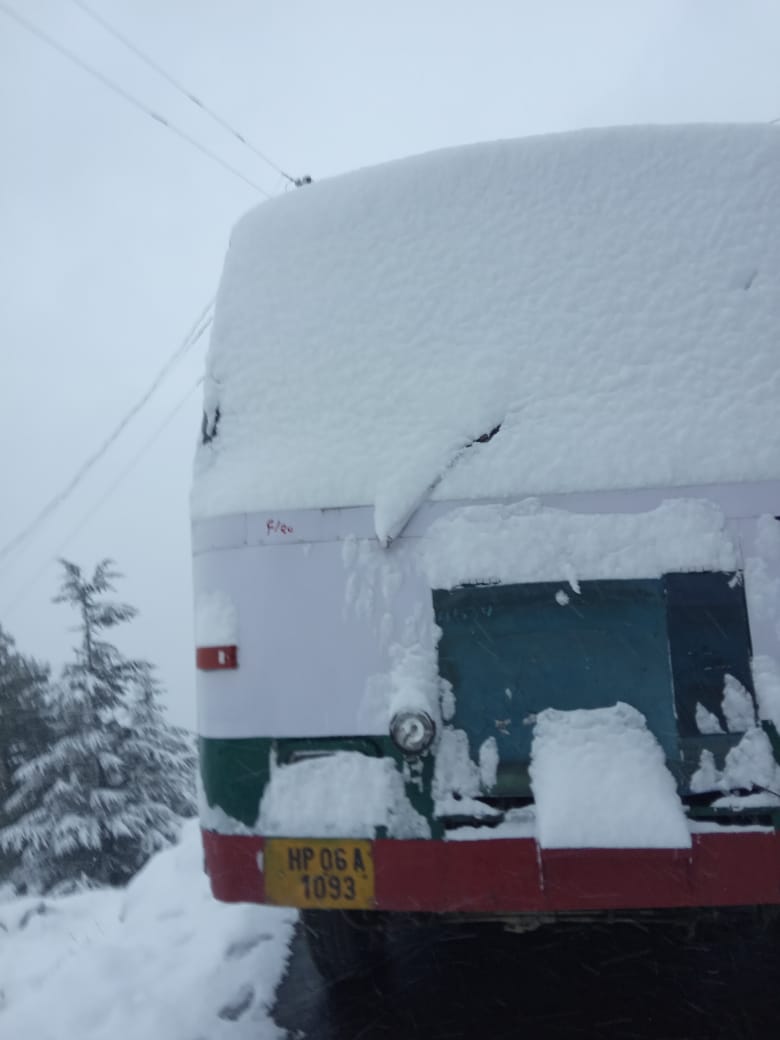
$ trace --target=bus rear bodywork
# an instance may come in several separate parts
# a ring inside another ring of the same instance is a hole
[[[475,147],[411,160],[312,186],[259,208],[236,228],[221,287],[207,373],[206,411],[192,497],[203,835],[207,869],[217,899],[299,906],[307,912],[314,951],[325,970],[344,947],[343,920],[370,924],[380,910],[544,919],[566,913],[780,903],[780,511],[777,331],[780,251],[767,225],[778,195],[779,137],[774,129],[710,127],[605,131]]]

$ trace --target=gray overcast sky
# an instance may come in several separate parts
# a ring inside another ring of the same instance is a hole
[[[361,166],[458,143],[623,123],[770,120],[780,115],[780,4],[775,0],[456,0],[321,0],[212,0],[85,0],[289,172],[319,179]],[[0,545],[12,538],[68,479],[142,393],[215,291],[230,228],[241,213],[260,200],[257,194],[31,36],[0,11],[0,352]],[[140,608],[141,616],[118,640],[123,648],[158,664],[175,721],[194,725],[194,676],[187,499],[192,449],[199,420],[199,393],[195,392],[116,491],[96,509],[115,480],[200,376],[205,339],[171,375],[151,402],[73,496],[10,560],[0,562],[0,621],[23,649],[60,666],[73,639],[67,610],[49,603],[59,581],[54,557],[64,555],[89,568],[102,556],[113,556],[127,576],[119,592]],[[286,182],[220,130],[91,21],[71,0],[2,0],[275,194]]]

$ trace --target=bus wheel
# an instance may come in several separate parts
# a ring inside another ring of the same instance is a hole
[[[327,910],[303,910],[301,916],[304,933],[311,958],[323,979],[328,982],[336,982],[366,975],[381,961],[384,950],[384,921],[380,913],[372,912]]]

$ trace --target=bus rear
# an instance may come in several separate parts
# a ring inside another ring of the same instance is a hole
[[[234,231],[218,296],[192,502],[203,840],[215,897],[301,907],[316,963],[333,976],[364,965],[388,914],[418,912],[508,920],[527,928],[562,915],[780,903],[780,434],[773,416],[780,374],[776,352],[780,248],[770,230],[780,185],[778,131],[764,127],[673,127],[595,131],[453,149],[314,184],[256,209]]]

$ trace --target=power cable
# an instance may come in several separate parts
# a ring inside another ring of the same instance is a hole
[[[216,153],[139,100],[120,85],[86,62],[75,53],[52,37],[0,0],[0,11],[97,80],[104,86],[183,140],[268,199],[272,198],[270,193],[246,176]]]
[[[59,545],[54,554],[18,591],[4,607],[3,616],[7,616],[22,603],[30,591],[53,563],[57,561],[66,547],[83,529],[123,482],[178,414],[204,380],[201,376],[189,389],[133,456],[103,494],[83,516]]]
[[[94,453],[88,457],[65,486],[52,498],[28,524],[0,549],[0,562],[4,560],[13,550],[28,539],[74,490],[81,482],[86,475],[105,454],[136,415],[151,397],[168,374],[186,352],[190,350],[200,339],[212,322],[213,316],[209,314],[213,303],[213,298],[201,312],[182,342],[163,366],[148,388],[136,403],[126,414]]]
[[[230,134],[276,172],[292,184],[298,186],[305,182],[305,178],[294,178],[257,147],[244,135],[199,97],[168,73],[166,69],[148,55],[83,0],[72,0],[72,3],[130,51],[156,73],[224,130]]]

